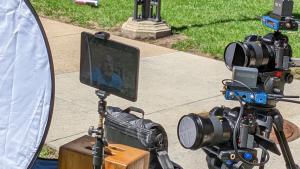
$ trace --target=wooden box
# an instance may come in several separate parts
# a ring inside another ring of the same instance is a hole
[[[104,169],[149,169],[149,156],[150,156],[149,152],[127,146],[118,144],[109,144],[108,148],[105,152],[105,161],[103,165]],[[95,142],[94,138],[88,136],[84,136],[60,147],[59,152],[59,169],[93,169],[92,160],[92,146]]]

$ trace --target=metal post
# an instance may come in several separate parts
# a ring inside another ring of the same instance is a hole
[[[135,0],[134,5],[134,10],[133,19],[136,20],[150,20],[158,22],[162,21],[161,20],[161,0]],[[139,11],[140,8],[138,7],[141,7],[141,11]],[[141,16],[139,16],[139,13],[141,13]]]
[[[133,19],[136,20],[138,19],[138,10],[139,4],[139,0],[135,0],[134,5],[134,10]]]
[[[161,21],[161,0],[157,0],[157,4],[156,17],[156,21],[159,22]]]
[[[171,29],[167,24],[166,22],[162,22],[161,15],[161,0],[134,0],[134,9],[133,16],[128,19],[127,22],[124,23],[122,27],[122,35],[129,38],[136,39],[156,39],[167,36],[171,35]]]
[[[150,5],[151,1],[152,0],[144,0],[144,9],[143,7],[144,11],[143,18],[141,18],[146,20],[150,18],[151,16],[150,12],[151,10],[150,11],[151,3]]]
[[[106,145],[107,147],[107,143],[104,137],[104,121],[106,110],[106,106],[107,104],[105,100],[109,94],[104,91],[98,90],[97,89],[96,94],[99,98],[98,107],[99,121],[97,129],[92,126],[89,128],[88,132],[91,137],[94,134],[96,138],[96,142],[94,146],[93,147],[93,168],[96,169],[102,169],[102,167],[104,160],[104,149]]]

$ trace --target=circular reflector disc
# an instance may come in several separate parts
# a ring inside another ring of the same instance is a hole
[[[28,0],[6,0],[0,1],[0,97],[0,169],[22,169],[31,168],[41,149],[44,143],[49,126],[53,108],[54,96],[54,77],[51,53],[45,34],[40,21]]]

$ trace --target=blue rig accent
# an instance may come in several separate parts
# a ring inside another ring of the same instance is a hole
[[[241,97],[242,98],[244,102],[254,104],[258,104],[265,105],[267,104],[268,96],[265,92],[255,92],[253,93],[249,91],[244,91],[234,90],[234,91],[227,89],[225,95],[225,99],[228,100],[238,100],[237,97]]]
[[[226,165],[231,166],[232,166],[234,162],[231,160],[227,160],[225,161]]]
[[[262,19],[263,26],[264,25],[276,31],[278,31],[280,28],[280,20],[275,19],[269,16],[263,16]]]
[[[245,160],[251,161],[253,158],[253,154],[251,153],[246,153],[248,152],[244,153],[243,157],[244,157]]]

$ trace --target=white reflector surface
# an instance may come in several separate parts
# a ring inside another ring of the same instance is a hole
[[[38,151],[43,143],[49,126],[53,105],[53,71],[50,51],[45,39],[42,29],[31,6],[27,0],[1,0],[0,3],[0,169],[25,169],[32,165]]]

